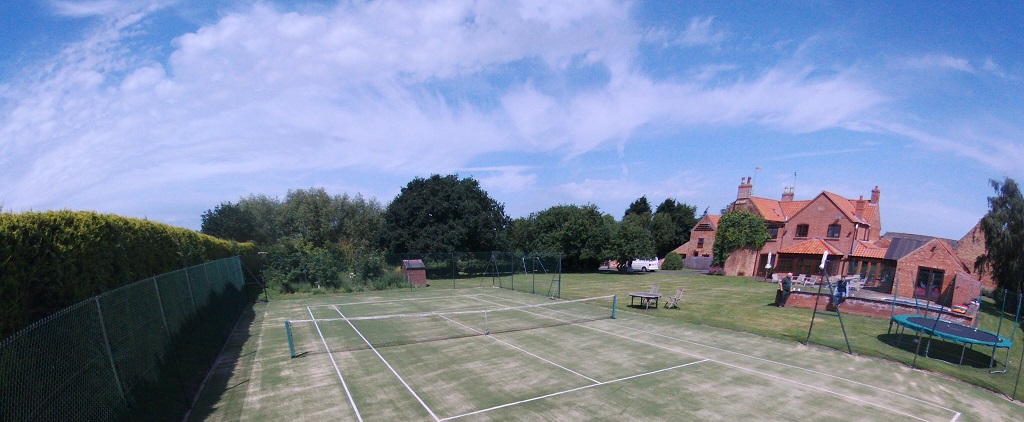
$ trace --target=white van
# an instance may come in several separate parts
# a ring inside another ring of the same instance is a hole
[[[640,259],[638,258],[631,261],[631,269],[634,271],[646,272],[659,270],[659,261],[657,258],[651,259]]]

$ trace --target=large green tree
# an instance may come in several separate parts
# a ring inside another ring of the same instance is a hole
[[[644,225],[648,222],[641,214],[629,214],[616,226],[606,257],[617,260],[621,265],[636,258],[652,258],[655,254],[654,241],[650,231]]]
[[[513,220],[509,231],[514,249],[526,252],[555,252],[563,254],[563,268],[570,270],[595,270],[599,266],[611,235],[604,218],[597,206],[588,204],[584,206],[570,205],[558,205],[543,211],[533,213],[528,217]]]
[[[747,210],[729,211],[720,218],[713,248],[713,254],[712,265],[723,266],[730,253],[737,249],[745,247],[759,249],[768,241],[770,237],[763,218]]]
[[[691,230],[698,220],[696,216],[696,207],[691,205],[679,202],[672,198],[668,198],[657,207],[652,220],[652,235],[654,236],[657,255],[663,257],[672,250],[688,241]]]
[[[492,251],[508,249],[509,245],[506,230],[509,220],[504,211],[504,207],[481,189],[479,183],[471,178],[461,179],[456,175],[439,176],[435,174],[428,178],[414,178],[386,208],[381,240],[386,249],[393,253],[414,252]]]
[[[642,196],[629,205],[623,217],[624,219],[630,215],[637,215],[647,220],[651,219],[652,213],[652,208],[646,196]]]
[[[241,199],[236,203],[223,203],[203,214],[203,233],[241,241],[255,241],[265,253],[263,277],[271,287],[284,292],[306,291],[319,287],[354,289],[356,284],[379,283],[385,267],[383,256],[376,243],[383,221],[383,207],[375,200],[360,196],[330,195],[322,188],[289,190],[283,201],[263,195],[253,195]]]
[[[237,203],[225,202],[203,214],[202,233],[238,241],[252,241],[262,245],[271,245],[286,239],[299,239],[316,247],[334,244],[356,249],[366,249],[374,245],[383,221],[383,208],[375,199],[366,199],[359,195],[352,197],[348,195],[330,195],[322,188],[289,190],[284,201],[263,195],[252,195],[240,199]]]
[[[242,242],[253,240],[254,226],[254,221],[251,215],[245,212],[240,205],[229,202],[223,202],[214,208],[203,213],[201,217],[202,221],[201,228],[202,233],[220,238]]]
[[[1016,292],[1022,292],[1024,280],[1024,198],[1017,183],[1012,179],[1006,177],[1002,183],[996,180],[989,181],[997,195],[988,198],[989,210],[979,223],[985,236],[986,252],[975,261],[975,268],[980,272],[984,272],[986,268],[991,269],[992,276],[1000,288],[1004,288]]]

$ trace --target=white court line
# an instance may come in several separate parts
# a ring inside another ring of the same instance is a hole
[[[483,294],[478,293],[476,294],[458,295],[438,296],[401,299],[379,300],[371,300],[360,302],[356,302],[336,304],[311,305],[308,307],[322,307],[343,306],[369,304],[377,304],[410,301],[424,301],[450,299],[470,298],[483,295]]]
[[[542,361],[550,364],[595,383],[599,383],[601,382],[568,368],[535,354],[494,336],[488,335],[488,337],[500,343],[534,357]],[[474,331],[480,334],[487,334],[477,329],[451,319],[443,315],[439,315],[445,319]]]
[[[334,309],[347,321],[350,326],[363,340],[370,348],[382,361],[389,369],[426,410],[435,421],[440,421],[434,413],[416,393],[404,380],[390,364],[371,344],[354,325],[350,320],[349,322],[342,312],[335,306]]]
[[[738,355],[809,372],[818,375],[825,376],[855,384],[916,401],[955,414],[950,422],[954,422],[960,417],[961,413],[927,401],[860,382],[846,379],[841,377],[775,361],[703,344],[687,340],[625,326],[604,321],[604,323],[641,333],[692,344]],[[582,327],[648,345],[708,360],[726,366],[778,379],[811,388],[849,400],[861,402],[872,406],[915,419],[925,421],[925,419],[861,399],[844,395],[838,392],[819,387],[812,386],[779,376],[764,373],[751,369],[709,358],[693,353],[673,349],[657,344],[644,341],[586,325],[579,325]],[[561,321],[564,321],[554,317],[529,312],[541,316]],[[572,314],[564,311],[556,311],[561,313]],[[506,298],[491,296],[499,299]]]
[[[339,368],[321,331],[314,315],[309,307],[306,308],[309,313],[327,352],[329,357],[340,380],[351,405],[357,417],[358,421],[362,422],[361,416]]]
[[[630,327],[625,326],[621,324],[614,324],[606,321],[605,323],[646,334],[695,345],[748,358],[778,365],[818,375],[835,379],[887,393],[934,407],[955,414],[951,422],[955,422],[961,415],[961,413],[938,404],[901,393],[861,382],[844,378],[836,375],[794,365],[776,361],[756,356],[748,355],[743,353],[708,345],[693,341]],[[718,361],[718,363],[729,366],[731,365]],[[832,394],[841,395],[837,391]],[[647,344],[655,345],[652,342]],[[798,383],[795,380],[790,382]]]
[[[645,373],[633,375],[617,379],[579,387],[519,401],[496,406],[442,419],[439,421],[445,421],[483,413],[520,404],[544,399],[569,393],[627,380],[680,368],[701,363],[708,361],[708,359],[697,361],[657,370]]]

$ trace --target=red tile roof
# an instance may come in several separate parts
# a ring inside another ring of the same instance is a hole
[[[716,227],[718,226],[721,215],[717,214],[708,214],[707,216],[713,225]]]
[[[771,222],[785,222],[797,212],[811,202],[809,200],[791,201],[783,201],[761,197],[749,197],[751,203],[765,220]]]
[[[843,256],[843,252],[824,241],[816,238],[808,240],[792,245],[786,247],[779,251],[779,253],[794,254],[822,255],[827,249],[830,255]]]
[[[884,259],[888,248],[888,241],[884,246],[873,242],[857,241],[855,244],[853,252],[850,256],[868,258]]]
[[[750,196],[749,201],[766,221],[773,222],[786,222],[814,200],[800,200],[784,201],[762,197]],[[856,206],[857,200],[852,200],[828,191],[823,191],[817,196],[824,196],[836,206],[844,216],[851,221],[862,224],[871,225],[877,220],[878,205],[865,201],[862,214],[857,214]]]

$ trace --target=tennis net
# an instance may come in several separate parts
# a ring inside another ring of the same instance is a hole
[[[315,353],[350,351],[446,340],[559,326],[613,318],[616,299],[614,295],[572,300],[560,300],[546,303],[477,310],[415,313],[354,317],[347,317],[339,307],[333,306],[339,317],[285,321],[285,327],[287,332],[289,348],[292,358]]]

